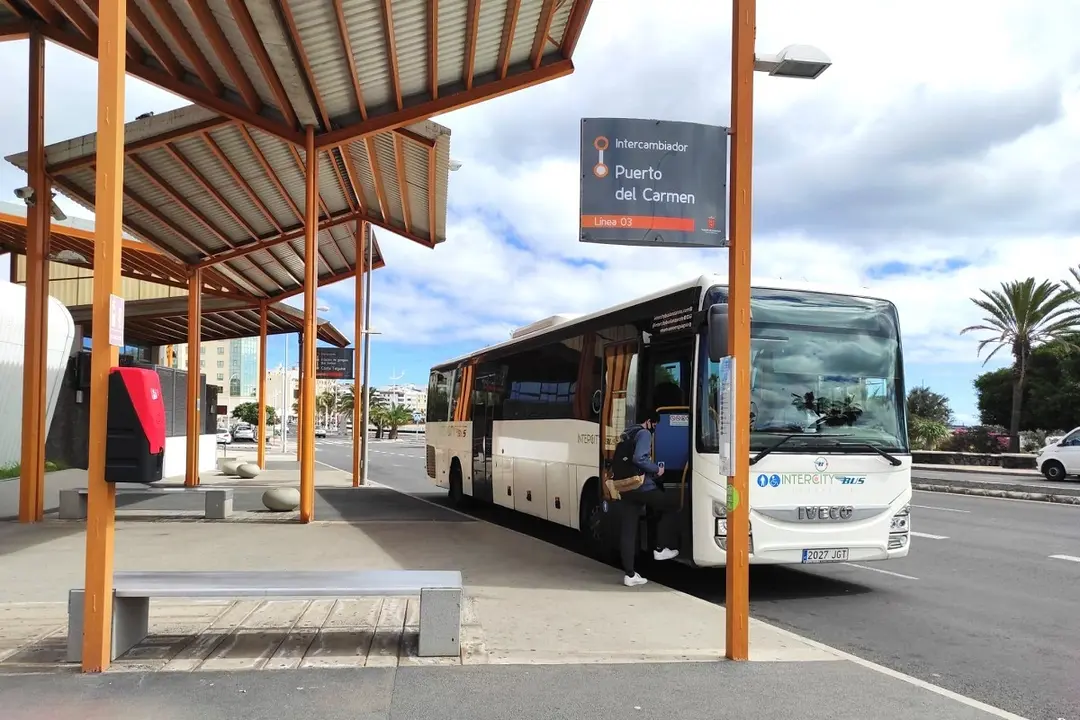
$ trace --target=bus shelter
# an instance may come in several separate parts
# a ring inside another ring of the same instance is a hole
[[[215,0],[78,3],[58,0],[0,2],[0,39],[30,39],[28,151],[12,160],[28,172],[27,294],[21,520],[39,520],[44,458],[44,349],[50,197],[54,185],[96,211],[94,324],[108,325],[111,303],[120,282],[122,227],[185,265],[189,287],[189,345],[198,345],[206,269],[215,268],[234,292],[267,304],[292,291],[304,293],[305,335],[314,338],[317,285],[355,275],[358,255],[334,227],[376,225],[433,246],[443,239],[447,157],[435,131],[415,181],[407,172],[426,153],[409,133],[424,136],[424,119],[572,73],[572,58],[592,0],[510,0],[501,9],[472,0],[391,3],[387,0]],[[98,343],[92,348],[90,457],[83,670],[100,671],[108,666],[116,490],[103,479],[108,371],[118,362],[118,347]],[[97,135],[44,148],[44,43],[46,39],[98,60]],[[182,111],[190,122],[171,128],[165,116],[153,116],[125,126],[124,87],[127,72],[199,105]],[[315,342],[308,342],[303,353],[301,516],[310,521],[312,504]],[[241,182],[252,177],[240,166],[245,155],[262,181],[249,195]],[[222,178],[210,174],[215,161]]]

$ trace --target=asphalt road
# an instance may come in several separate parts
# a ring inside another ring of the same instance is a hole
[[[790,568],[756,567],[751,570],[751,613],[756,617],[875,662],[1034,720],[1080,720],[1080,527],[1080,507],[916,491],[912,519],[914,537],[911,557],[887,563]],[[445,495],[425,476],[423,440],[371,444],[373,480],[445,504]],[[724,572],[666,564],[642,568],[652,579],[711,601],[723,603]],[[475,515],[572,548],[573,534],[553,525],[493,509],[475,510]],[[317,460],[337,467],[350,468],[351,448],[334,439],[319,442]]]

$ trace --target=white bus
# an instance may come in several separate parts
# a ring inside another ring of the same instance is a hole
[[[427,417],[427,473],[456,502],[489,502],[578,530],[593,553],[606,556],[617,547],[618,514],[603,498],[599,479],[622,430],[650,407],[662,414],[653,440],[655,459],[665,461],[665,491],[681,493],[683,516],[680,558],[701,566],[723,566],[727,560],[726,478],[720,474],[716,405],[718,365],[709,359],[709,309],[727,306],[726,278],[706,276],[599,312],[581,316],[554,316],[516,330],[508,341],[438,365],[430,372]],[[757,285],[752,289],[750,528],[750,563],[783,564],[885,560],[908,555],[912,466],[906,424],[902,350],[895,305],[860,291],[848,293],[807,284],[776,282]],[[641,549],[651,548],[649,523],[642,520]]]

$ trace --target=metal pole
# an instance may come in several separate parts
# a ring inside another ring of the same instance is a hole
[[[288,333],[283,335],[284,341],[284,345],[282,371],[282,414],[281,423],[282,427],[281,432],[281,448],[282,454],[287,454],[287,423],[288,415],[291,410],[290,404],[288,402],[288,374],[287,365]]]
[[[370,390],[371,334],[371,281],[373,265],[373,245],[372,234],[369,227],[367,238],[367,256],[365,264],[366,272],[366,286],[364,300],[364,329],[363,392],[363,406],[361,426],[358,431],[362,432],[361,441],[361,474],[360,485],[366,485],[368,478],[368,463],[369,457],[368,428],[370,417]]]
[[[733,0],[732,40],[731,167],[729,225],[729,351],[734,358],[735,370],[734,384],[736,437],[733,476],[729,477],[728,540],[726,572],[726,657],[733,660],[748,660],[749,580],[748,560],[749,508],[749,437],[751,249],[753,90],[756,0]]]

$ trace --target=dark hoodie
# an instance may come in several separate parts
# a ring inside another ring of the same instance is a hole
[[[625,439],[631,434],[636,432],[633,463],[644,472],[644,481],[640,489],[644,491],[656,489],[655,477],[659,470],[659,466],[651,459],[652,443],[652,433],[639,426],[634,426],[623,432],[621,439]]]

